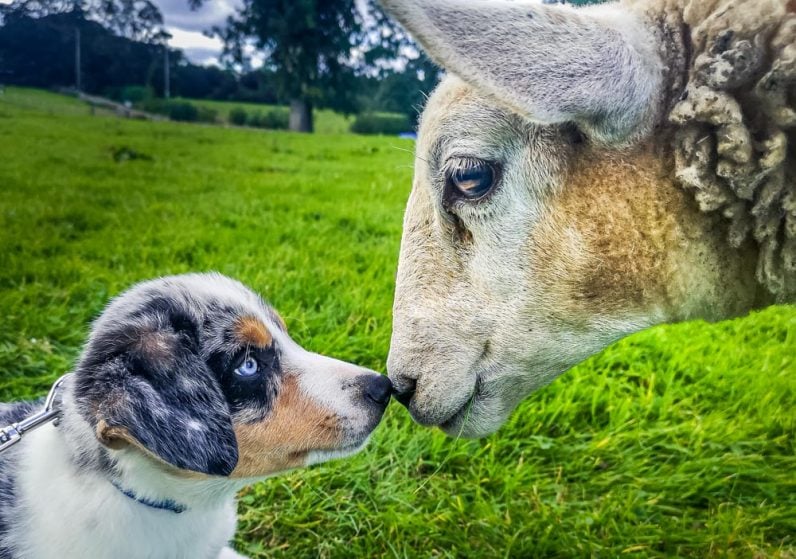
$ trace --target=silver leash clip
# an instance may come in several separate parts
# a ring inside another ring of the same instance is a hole
[[[61,414],[60,401],[58,398],[58,392],[64,382],[72,373],[67,373],[59,378],[52,386],[45,400],[44,408],[40,411],[20,421],[0,429],[0,453],[6,450],[21,440],[24,434],[52,421],[57,422]]]

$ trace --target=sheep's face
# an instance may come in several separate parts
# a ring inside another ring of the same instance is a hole
[[[621,224],[609,221],[633,219],[609,214],[609,207],[596,208],[605,187],[616,181],[634,181],[639,178],[623,176],[617,162],[592,170],[602,176],[591,196],[570,196],[570,192],[588,188],[591,175],[577,173],[579,158],[589,158],[589,148],[573,125],[537,125],[502,109],[457,78],[448,77],[430,99],[423,118],[418,145],[415,182],[406,213],[394,311],[394,330],[388,369],[413,417],[422,424],[440,426],[451,435],[478,436],[495,431],[524,396],[617,338],[660,319],[658,311],[651,309],[645,291],[653,291],[655,265],[652,259],[629,266],[622,251]]]
[[[417,149],[415,181],[407,209],[397,282],[393,336],[388,366],[398,396],[419,423],[440,426],[451,435],[480,436],[496,430],[524,396],[619,337],[669,317],[667,285],[673,274],[667,252],[674,226],[661,217],[673,214],[665,207],[683,203],[663,187],[659,164],[643,139],[660,116],[663,75],[660,43],[640,19],[616,4],[577,9],[518,0],[380,0],[449,74],[430,99],[423,115]]]
[[[663,117],[670,99],[680,99],[689,56],[687,28],[674,12],[664,19],[648,11],[652,3],[636,0],[577,9],[525,0],[380,0],[449,74],[427,103],[418,137],[415,180],[406,214],[394,308],[394,328],[388,367],[398,398],[421,424],[440,426],[451,435],[482,436],[498,428],[523,397],[619,337],[664,320],[726,317],[766,302],[754,277],[755,247],[732,248],[723,240],[718,218],[700,212],[689,195],[674,184],[673,160],[664,154],[669,143]],[[763,3],[747,0],[745,9],[765,13],[786,9],[780,0]],[[667,58],[665,79],[661,57]]]

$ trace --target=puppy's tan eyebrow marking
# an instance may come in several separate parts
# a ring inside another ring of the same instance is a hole
[[[265,347],[270,346],[273,340],[271,333],[267,328],[259,319],[252,317],[242,317],[237,322],[235,326],[235,333],[239,340],[242,344],[253,345],[259,347]]]

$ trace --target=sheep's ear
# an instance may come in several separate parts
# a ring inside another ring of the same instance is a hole
[[[142,320],[137,327],[128,326],[120,331],[103,332],[91,340],[87,355],[78,371],[76,387],[76,398],[81,408],[89,410],[98,440],[107,447],[115,449],[132,446],[177,468],[210,475],[230,475],[238,462],[238,447],[228,406],[214,375],[198,354],[195,331],[188,321],[172,316],[166,318],[159,316],[148,322]]]
[[[639,20],[611,5],[583,9],[507,0],[381,0],[384,8],[406,28],[436,62],[474,87],[498,99],[502,104],[534,121],[545,124],[575,122],[589,135],[600,141],[619,142],[643,133],[656,115],[655,98],[660,88],[662,69],[653,40]]]

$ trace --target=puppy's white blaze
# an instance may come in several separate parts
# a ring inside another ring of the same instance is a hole
[[[351,415],[355,411],[349,394],[345,393],[348,379],[352,381],[357,377],[365,374],[364,369],[316,354],[305,352],[302,360],[304,373],[300,377],[300,383],[303,390],[314,399],[322,405],[337,412],[341,416]]]
[[[180,285],[184,285],[190,288],[191,295],[199,302],[210,300],[220,300],[231,304],[236,307],[259,308],[260,304],[259,298],[245,286],[237,281],[217,273],[207,274],[190,274],[179,276]]]
[[[320,405],[336,413],[341,417],[353,417],[361,412],[352,398],[351,382],[358,377],[372,372],[364,368],[329,357],[307,351],[301,347],[281,331],[277,331],[273,333],[283,350],[283,367],[297,376],[302,391]]]

